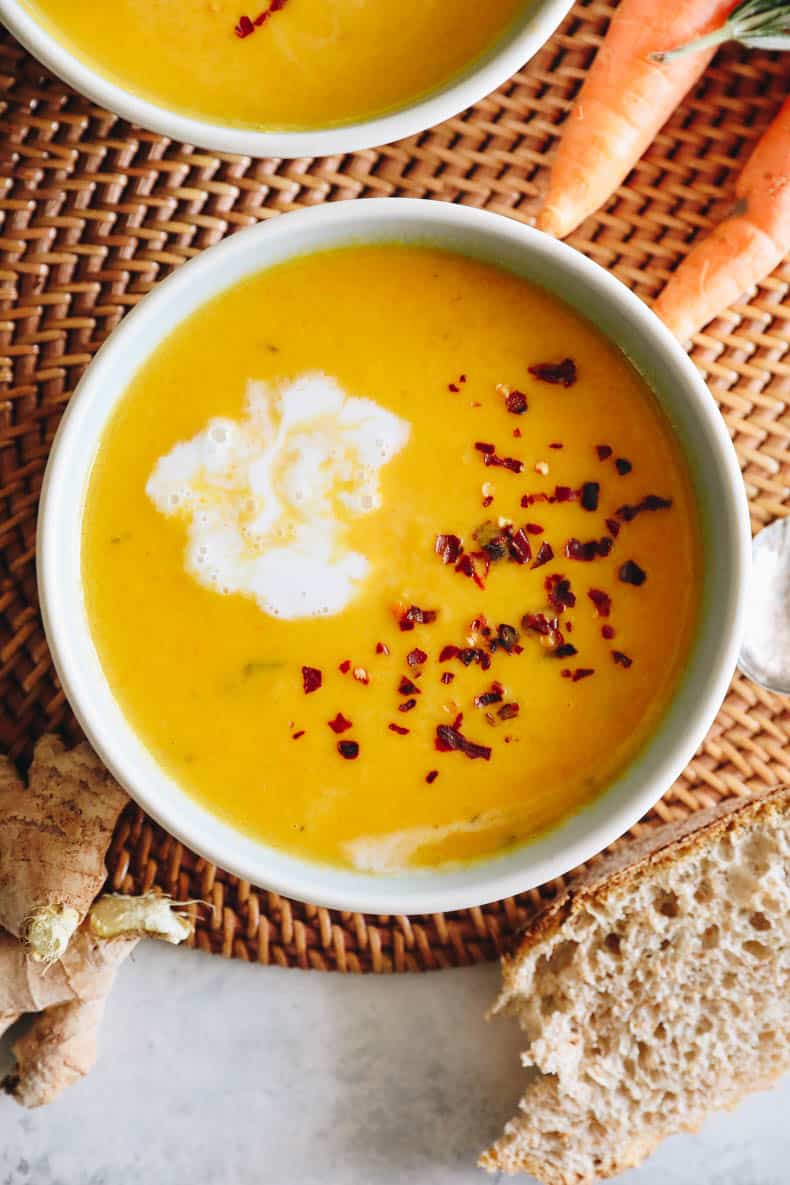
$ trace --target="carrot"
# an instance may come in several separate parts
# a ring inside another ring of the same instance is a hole
[[[556,237],[565,237],[612,195],[710,61],[716,47],[696,51],[662,63],[650,55],[667,51],[714,30],[735,6],[735,0],[621,0],[564,128],[551,173],[548,191],[536,224]]]
[[[694,248],[677,269],[654,305],[655,311],[681,341],[685,341],[773,270],[790,249],[790,97],[758,143],[742,172],[736,186],[737,207],[735,213],[720,224]]]

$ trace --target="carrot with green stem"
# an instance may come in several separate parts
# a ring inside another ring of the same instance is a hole
[[[537,221],[540,228],[558,237],[565,237],[612,195],[688,91],[694,86],[715,52],[716,45],[690,50],[685,54],[662,62],[653,57],[705,36],[718,29],[735,7],[735,0],[689,0],[683,3],[668,3],[663,0],[622,0],[565,124],[551,173],[548,191]]]
[[[654,309],[680,341],[685,341],[773,270],[790,250],[790,102],[788,98],[752,153],[736,184],[737,209],[695,247],[677,269],[654,305]]]

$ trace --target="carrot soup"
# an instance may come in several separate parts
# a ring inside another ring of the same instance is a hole
[[[183,321],[138,371],[104,432],[85,498],[81,563],[88,619],[103,670],[127,718],[157,761],[190,795],[243,832],[299,856],[367,872],[468,861],[528,841],[588,803],[636,756],[666,710],[687,655],[698,609],[701,560],[696,509],[684,457],[653,394],[625,357],[598,330],[547,292],[506,271],[443,250],[394,244],[344,248],[289,260],[226,290]]]
[[[25,6],[70,52],[114,83],[140,97],[187,116],[258,130],[301,130],[342,125],[371,118],[410,104],[447,84],[497,44],[528,6],[525,0],[323,0],[257,0],[249,7],[237,0],[117,0],[106,11],[93,0],[24,0]]]

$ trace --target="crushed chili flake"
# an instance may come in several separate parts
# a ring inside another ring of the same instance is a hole
[[[528,367],[529,373],[539,380],[554,384],[559,384],[567,388],[577,381],[577,369],[574,361],[567,357],[558,363],[550,362],[538,363]]]
[[[459,647],[449,644],[443,647],[439,655],[439,662],[444,662],[456,657],[459,653]]]
[[[631,462],[627,458],[620,457],[615,460],[615,466],[619,475],[624,476],[631,472],[633,467]]]
[[[273,15],[284,8],[288,0],[270,0],[268,7],[262,11],[252,20],[247,15],[240,17],[234,29],[235,34],[243,40],[254,32],[256,28],[263,26]]]
[[[609,617],[611,610],[611,597],[605,591],[595,588],[590,588],[587,595],[595,607],[598,616],[605,617]]]
[[[440,682],[445,685],[448,685],[454,680],[455,676],[452,672],[443,672],[440,678]]]
[[[520,504],[522,508],[526,508],[537,502],[549,502],[549,495],[545,492],[536,492],[538,493],[525,494],[521,497]]]
[[[504,720],[512,719],[518,715],[520,710],[519,704],[515,702],[511,702],[503,705],[498,709],[497,713],[498,717]],[[510,738],[504,738],[507,740]]]
[[[492,749],[487,746],[477,744],[464,737],[457,728],[445,725],[439,725],[436,730],[435,747],[438,751],[444,752],[457,751],[461,752],[471,759],[481,758],[486,761],[490,760]]]
[[[620,530],[620,523],[615,519],[610,517],[605,520],[607,528],[614,539],[618,537]]]
[[[511,625],[505,623],[498,625],[496,641],[497,645],[502,647],[508,653],[512,653],[516,648],[519,638],[518,631]]]
[[[616,514],[618,518],[627,523],[631,522],[641,513],[645,511],[654,511],[671,508],[673,501],[654,494],[648,494],[638,503],[634,505],[625,504],[617,509]]]
[[[601,629],[601,634],[604,639],[609,640],[613,639],[615,636],[615,631],[613,627],[608,624],[604,624]]]
[[[411,667],[422,665],[426,662],[428,657],[427,653],[419,648],[415,648],[409,652],[406,657],[407,664]]]
[[[572,679],[572,671],[568,668],[563,668],[560,673],[562,678]]]
[[[562,485],[555,485],[554,494],[550,497],[549,502],[564,503],[577,500],[579,496],[579,491],[575,490],[568,486]]]
[[[531,547],[527,533],[524,528],[520,528],[510,536],[508,546],[510,558],[519,564],[523,564],[529,561],[532,557],[532,552]]]
[[[416,698],[410,698],[401,703],[398,707],[398,710],[405,713],[411,710],[416,706],[417,702]]]
[[[569,580],[559,573],[548,575],[543,583],[550,603],[559,614],[567,607],[572,609],[576,603],[576,596],[571,590],[571,585]]]
[[[558,620],[556,616],[550,619],[542,613],[527,613],[522,618],[521,624],[525,630],[536,633],[543,636],[549,635],[552,631],[556,631],[558,627]]]
[[[406,735],[410,733],[410,729],[393,723],[388,723],[388,729],[393,732],[399,735]]]
[[[453,721],[452,728],[458,730],[461,726],[463,722],[463,712],[458,712],[455,717]]]
[[[390,653],[389,647],[385,644],[381,642],[377,642],[375,650],[377,654],[389,655]]]
[[[572,643],[563,643],[556,648],[553,652],[553,657],[560,658],[565,658],[570,657],[578,653],[577,649]]]
[[[489,690],[475,697],[473,702],[475,707],[480,708],[486,707],[492,704],[501,703],[504,697],[504,687],[498,682],[493,682]]]
[[[544,528],[540,524],[529,522],[525,524],[524,529],[528,534],[535,535],[541,534],[544,532]]]
[[[458,382],[459,380],[459,383],[463,384],[467,382],[467,375],[464,373],[459,376]]]
[[[606,444],[601,444],[594,446],[599,460],[604,461],[611,457],[613,451],[612,447]]]
[[[348,673],[351,667],[351,661],[347,659],[348,660],[344,660],[339,664],[338,669],[341,673]]]
[[[349,760],[356,759],[359,753],[359,743],[353,740],[347,740],[337,742],[337,750],[344,759]]]
[[[322,674],[321,670],[307,666],[303,666],[302,671],[303,689],[305,694],[309,694],[319,689],[322,685]]]
[[[564,446],[562,442],[555,441],[549,443],[548,448],[555,450],[561,450]]]
[[[448,383],[448,390],[452,393],[459,393],[460,388],[457,384],[453,383]]]
[[[442,560],[443,564],[454,564],[463,550],[461,541],[458,536],[451,534],[437,534],[434,547],[435,552]]]
[[[619,569],[618,574],[621,581],[639,587],[644,583],[647,577],[645,572],[634,560],[627,560]]]
[[[361,667],[355,667],[353,673],[353,677],[356,681],[366,685],[370,683],[369,675],[365,668]]]
[[[618,650],[612,650],[612,656],[615,663],[627,669],[632,665],[633,661],[629,656]]]
[[[522,438],[522,433],[520,428],[517,427],[513,429],[512,434],[514,438]]]
[[[524,466],[523,461],[508,456],[502,457],[494,453],[486,452],[483,459],[486,466],[500,467],[517,474],[522,473]]]
[[[597,510],[599,501],[600,483],[591,481],[583,483],[581,490],[580,500],[583,509],[587,511],[593,511]]]
[[[234,28],[235,35],[241,39],[248,37],[255,31],[253,23],[249,16],[243,14]]]
[[[433,610],[425,610],[415,605],[411,605],[398,619],[399,627],[402,631],[409,631],[413,629],[416,624],[431,624],[437,619],[437,611]]]
[[[531,566],[532,569],[536,569],[551,561],[554,557],[554,552],[549,542],[543,541]]]
[[[406,676],[402,676],[398,686],[398,692],[402,695],[413,695],[420,694],[419,688],[409,679]]]
[[[496,446],[491,443],[477,441],[474,445],[475,449],[485,455],[493,455],[496,451]]]
[[[525,413],[528,408],[528,403],[526,395],[519,390],[513,389],[507,395],[505,401],[506,408],[509,413],[517,415],[521,415]]]
[[[300,730],[291,735],[293,740],[297,740],[301,738],[301,737],[305,735],[305,730]]]
[[[458,657],[464,666],[469,666],[476,662],[479,663],[483,652],[479,648],[473,647],[466,647],[458,650]]]
[[[352,721],[347,718],[339,711],[333,720],[328,721],[328,725],[332,731],[338,734],[342,733],[352,727]]]
[[[564,554],[567,558],[577,561],[589,562],[598,557],[605,558],[611,551],[613,543],[611,537],[605,536],[597,540],[591,540],[583,542],[573,537],[565,543]]]
[[[595,674],[594,669],[590,668],[578,668],[573,671],[571,678],[574,683]]]
[[[439,771],[435,770],[431,770],[426,774],[425,779],[426,783],[431,784],[434,782],[439,775]]]

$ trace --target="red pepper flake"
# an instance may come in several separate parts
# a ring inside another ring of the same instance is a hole
[[[501,703],[504,697],[504,687],[498,682],[493,682],[489,690],[475,697],[473,702],[475,707],[480,708],[486,707],[492,704]]]
[[[625,504],[617,509],[616,513],[617,517],[627,523],[631,522],[641,513],[645,511],[654,511],[671,508],[673,501],[654,494],[648,494],[636,505]]]
[[[529,561],[532,557],[532,552],[531,547],[527,533],[524,528],[519,528],[517,531],[513,532],[509,539],[509,550],[511,559],[519,564],[523,564]]]
[[[615,636],[615,631],[613,627],[609,624],[604,624],[601,629],[601,634],[604,639],[609,640],[613,639]]]
[[[513,389],[507,395],[505,401],[506,408],[509,413],[517,415],[522,415],[528,410],[528,403],[526,395],[519,390]]]
[[[431,784],[434,782],[439,775],[439,771],[435,770],[431,770],[426,774],[425,779],[426,783]]]
[[[377,642],[375,650],[377,654],[387,655],[391,654],[390,653],[389,647],[385,644],[381,642]]]
[[[531,569],[536,569],[550,562],[554,557],[554,552],[549,542],[543,541],[537,554],[535,559],[531,565]]]
[[[505,721],[513,718],[519,714],[520,708],[519,704],[515,702],[511,702],[502,705],[497,712],[498,717]]]
[[[457,728],[445,725],[439,725],[436,730],[435,747],[440,752],[460,751],[471,759],[481,758],[487,761],[490,760],[492,749],[487,746],[477,744],[464,737]]]
[[[336,734],[340,734],[352,727],[352,721],[348,719],[339,711],[333,720],[328,721],[328,725]]]
[[[609,617],[611,610],[611,597],[605,591],[595,588],[588,589],[588,596],[594,605],[598,616],[603,617]]]
[[[563,643],[556,648],[552,653],[552,656],[556,658],[564,658],[571,657],[577,654],[578,652],[577,648],[572,643]]]
[[[301,737],[305,735],[305,730],[300,730],[291,735],[293,740],[297,740],[301,738]]]
[[[587,511],[593,511],[597,510],[599,501],[600,485],[598,482],[585,482],[581,487],[581,493],[580,500],[583,509]]]
[[[549,362],[535,364],[528,367],[529,373],[539,380],[554,384],[559,384],[567,388],[577,381],[577,369],[574,361],[567,357],[558,363]]]
[[[524,529],[528,534],[537,535],[544,533],[544,529],[540,524],[529,522],[525,524]]]
[[[451,672],[443,672],[440,678],[440,682],[445,685],[448,685],[454,681],[455,675]]]
[[[562,442],[553,441],[549,443],[548,448],[555,450],[561,450],[564,446]]]
[[[564,622],[564,629],[569,633],[573,631],[573,623],[570,619]]]
[[[490,453],[486,452],[484,456],[484,465],[489,466],[500,467],[517,474],[522,473],[524,466],[524,462],[518,459],[510,457],[501,457],[494,453]]]
[[[435,552],[442,560],[443,564],[454,564],[463,550],[461,541],[458,536],[451,534],[437,534],[434,547]]]
[[[342,661],[339,665],[338,669],[342,674],[348,673],[351,667],[351,661],[347,659]]]
[[[573,672],[568,668],[563,668],[560,673],[562,678],[571,679]]]
[[[238,24],[234,27],[234,31],[239,38],[245,38],[254,32],[256,28],[263,26],[274,14],[282,10],[285,6],[288,0],[270,0],[268,7],[262,11],[252,20],[247,16],[240,17]]]
[[[498,625],[496,638],[489,644],[492,652],[501,647],[509,654],[516,651],[519,638],[518,631],[511,625],[505,623]]]
[[[615,663],[627,669],[632,665],[633,661],[629,656],[618,650],[612,650],[612,656]]]
[[[496,446],[491,443],[477,441],[474,445],[475,449],[485,455],[493,455],[496,451]]]
[[[577,682],[594,674],[594,669],[590,668],[578,668],[573,671],[571,678],[573,682]]]
[[[576,603],[576,596],[571,590],[570,581],[561,574],[556,573],[546,577],[544,584],[550,604],[561,614],[566,607],[573,608]]]
[[[522,438],[522,433],[520,428],[517,427],[513,429],[512,434],[514,438]]]
[[[305,694],[309,694],[318,690],[322,685],[322,674],[321,670],[307,666],[303,666],[302,671],[303,689]]]
[[[644,583],[647,577],[645,572],[634,560],[627,560],[619,569],[618,574],[621,581],[639,587]]]
[[[631,472],[633,467],[631,462],[625,458],[620,457],[615,460],[615,466],[619,475],[624,476]]]
[[[559,503],[564,503],[577,500],[579,496],[579,492],[568,486],[562,485],[556,485],[554,493],[549,499],[550,502]]]
[[[393,723],[388,723],[388,729],[393,732],[399,735],[406,735],[410,733],[410,729]]]
[[[448,383],[448,390],[452,393],[459,393],[460,387],[454,383]]]
[[[426,652],[418,648],[414,648],[406,657],[407,664],[411,667],[422,665],[427,661],[428,656]]]
[[[608,459],[612,456],[613,451],[612,447],[606,444],[600,444],[595,446],[595,450],[600,461],[604,461]]]
[[[493,496],[488,495],[483,498],[482,503],[483,508],[488,508],[493,502]]]
[[[425,610],[413,604],[403,613],[398,617],[399,628],[403,631],[409,631],[413,629],[416,624],[431,624],[437,619],[437,611],[431,610]]]
[[[417,702],[416,698],[410,698],[401,703],[397,709],[401,712],[407,712],[411,710],[416,706]]]
[[[243,14],[234,28],[235,35],[241,39],[246,38],[255,31],[253,23],[249,16]]]
[[[615,518],[607,518],[605,521],[607,528],[614,539],[618,537],[620,530],[620,524]]]
[[[439,655],[439,662],[445,662],[459,655],[459,647],[450,644],[443,647]]]
[[[472,647],[466,647],[458,650],[458,657],[464,666],[469,666],[476,662],[479,663],[483,652],[478,648]]]
[[[348,760],[352,760],[356,759],[359,753],[359,743],[353,740],[346,740],[337,742],[337,750],[344,759]]]
[[[611,537],[605,536],[599,539],[582,542],[576,538],[572,538],[566,542],[564,549],[564,555],[568,558],[576,561],[589,562],[598,557],[605,558],[611,551],[613,544]]]
[[[536,633],[542,636],[547,636],[552,632],[558,630],[558,619],[555,617],[549,619],[542,613],[527,613],[522,618],[521,624],[525,630]]]
[[[463,722],[463,712],[459,712],[455,717],[451,728],[458,730],[461,726]]]
[[[409,679],[403,675],[398,686],[398,692],[402,695],[413,695],[420,694],[419,688]]]
[[[353,672],[353,677],[356,681],[366,685],[370,683],[369,675],[364,667],[356,667]]]

